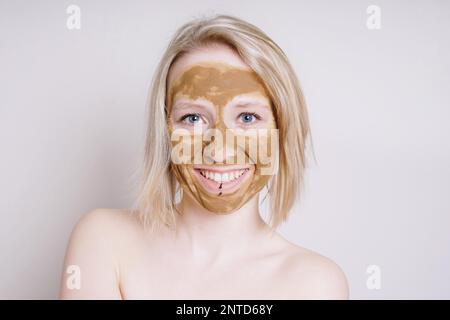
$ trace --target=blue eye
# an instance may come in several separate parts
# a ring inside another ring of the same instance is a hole
[[[182,122],[185,122],[189,124],[193,124],[198,123],[201,119],[200,115],[196,114],[185,114],[181,119]]]
[[[243,123],[244,123],[248,124],[254,122],[255,119],[259,119],[258,115],[254,113],[241,113],[239,117]]]

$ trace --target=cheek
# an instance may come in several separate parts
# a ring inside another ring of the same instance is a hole
[[[230,130],[225,134],[221,134],[221,143],[212,142],[210,136],[207,140],[203,134],[177,134],[183,130],[176,130],[172,132],[171,149],[171,162],[175,165],[191,166],[198,165],[214,165],[210,157],[218,150],[229,153],[225,164],[253,165],[257,168],[271,167],[273,163],[273,158],[277,151],[278,141],[277,129],[257,129],[248,131],[236,130]],[[260,174],[260,171],[256,171],[256,175]]]

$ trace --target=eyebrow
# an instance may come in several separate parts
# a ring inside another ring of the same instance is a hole
[[[232,103],[233,108],[234,107],[241,108],[247,108],[252,106],[256,106],[265,108],[270,109],[270,105],[264,102],[257,100],[238,100]],[[177,109],[181,110],[190,108],[194,107],[198,108],[207,109],[211,107],[209,105],[191,101],[186,101],[180,100],[182,101],[178,101],[173,105],[173,109]]]
[[[180,109],[185,109],[194,107],[203,108],[208,108],[208,106],[203,104],[192,102],[186,101],[182,101],[180,102],[176,102],[173,107],[175,110],[175,108]]]
[[[235,103],[234,106],[240,108],[238,107],[243,108],[251,106],[258,106],[266,108],[270,108],[269,107],[266,103],[258,101],[253,101],[239,102],[239,101]]]

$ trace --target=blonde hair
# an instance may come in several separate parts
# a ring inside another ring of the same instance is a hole
[[[154,228],[163,224],[174,227],[176,220],[175,200],[179,185],[170,170],[170,140],[166,123],[166,83],[169,69],[177,58],[200,47],[219,42],[233,47],[247,65],[255,71],[264,82],[271,97],[279,131],[279,170],[269,183],[268,192],[270,204],[270,226],[274,229],[286,219],[303,186],[305,163],[306,140],[310,134],[310,127],[304,97],[298,80],[292,67],[282,49],[257,27],[238,18],[226,15],[218,15],[213,17],[195,19],[178,29],[169,44],[154,74],[148,97],[148,117],[145,147],[137,198],[135,204],[136,209],[144,225]]]

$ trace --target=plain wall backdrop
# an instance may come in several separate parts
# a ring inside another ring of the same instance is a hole
[[[450,298],[450,36],[450,1],[443,1],[199,1],[86,1],[1,1],[0,9],[0,298],[52,299],[57,297],[64,253],[71,230],[81,215],[95,208],[130,208],[134,195],[132,174],[139,162],[144,142],[147,91],[155,66],[176,29],[193,18],[216,13],[231,14],[249,21],[264,30],[285,52],[298,73],[307,101],[317,162],[310,160],[304,192],[290,219],[279,231],[289,240],[332,258],[342,267],[348,277],[351,299]],[[66,25],[68,5],[77,5],[81,10],[81,29],[69,30]],[[371,30],[366,25],[370,4],[381,8],[381,29]],[[370,289],[367,285],[369,265],[379,266],[381,273],[381,289]]]

